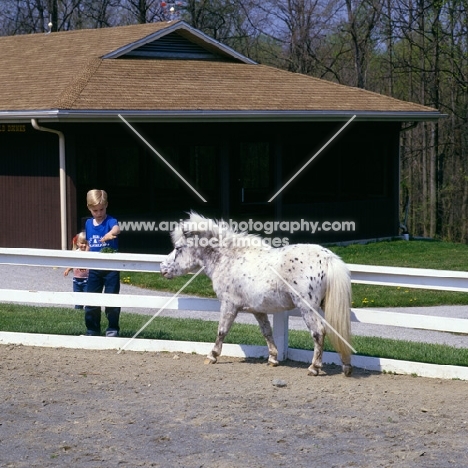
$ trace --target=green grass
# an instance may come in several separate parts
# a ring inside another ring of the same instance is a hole
[[[346,263],[362,264],[406,267],[436,269],[441,270],[450,270],[465,271],[468,264],[468,245],[454,243],[435,241],[414,240],[408,241],[399,240],[395,241],[385,241],[366,244],[354,244],[343,247],[338,245],[329,248],[342,257]]]
[[[0,318],[1,330],[28,333],[39,333],[65,335],[81,335],[86,331],[84,327],[84,314],[83,310],[49,307],[40,307],[6,304],[0,304]],[[198,319],[188,319],[164,317],[157,317],[139,334],[138,338],[189,341],[209,342],[214,341],[217,331],[217,322]],[[141,327],[147,323],[151,316],[138,314],[122,313],[120,320],[121,328],[120,337],[132,337]],[[257,326],[251,326],[242,331],[242,324],[234,324],[226,342],[235,343],[244,343],[243,339],[254,341],[256,345],[265,343]],[[106,320],[103,313],[103,321],[101,325],[105,326]]]
[[[0,304],[0,322],[2,331],[67,335],[79,335],[85,333],[83,311],[71,309],[37,307],[6,304]],[[352,342],[359,355],[450,365],[468,366],[468,350],[439,345],[368,337],[354,336]],[[157,317],[141,333],[138,338],[214,343],[217,331],[217,322],[194,319],[182,319],[166,317]],[[225,341],[227,343],[265,346],[265,341],[256,325],[235,323]],[[121,336],[131,338],[148,320],[150,316],[137,314],[121,313]],[[310,335],[307,331],[289,330],[289,348],[313,350],[313,343]],[[333,350],[326,339],[325,349],[329,351]]]
[[[191,275],[186,275],[168,280],[162,277],[163,276],[159,273],[126,272],[121,274],[121,281],[126,284],[129,284],[148,289],[175,293],[183,287],[191,277]],[[202,297],[213,298],[215,296],[210,279],[202,273],[195,278],[183,291],[182,294],[194,295]]]
[[[333,247],[330,249],[343,258],[347,264],[357,264],[405,267],[444,270],[465,271],[468,267],[468,245],[433,241],[389,241],[387,242],[377,242],[364,245],[360,244],[355,244],[344,247]],[[459,292],[435,291],[421,289],[353,284],[353,307],[400,307],[448,305],[468,305],[468,294]]]
[[[464,271],[468,268],[468,245],[431,241],[389,241],[372,243],[364,245],[355,244],[344,247],[336,246],[329,247],[347,263],[436,269]],[[468,293],[437,291],[421,289],[353,284],[353,308],[372,307],[376,308],[448,305],[468,305]],[[171,292],[176,292],[187,282],[190,276],[184,276],[171,280],[167,280],[158,273],[129,273],[122,275],[123,282],[146,288]],[[182,293],[206,297],[215,297],[209,278],[200,274]]]

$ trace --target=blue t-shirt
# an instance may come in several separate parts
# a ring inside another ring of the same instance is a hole
[[[90,251],[95,252],[100,252],[104,248],[108,247],[118,251],[118,239],[116,238],[105,242],[101,242],[100,239],[111,230],[114,226],[118,224],[118,221],[110,215],[107,215],[103,222],[100,225],[96,226],[93,223],[93,219],[88,219],[85,226],[86,234],[86,238],[89,244]]]

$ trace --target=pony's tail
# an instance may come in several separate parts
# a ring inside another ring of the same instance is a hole
[[[329,258],[327,274],[327,286],[324,304],[325,319],[331,327],[327,327],[327,334],[335,350],[339,353],[344,364],[350,364],[351,348],[350,340],[351,332],[350,310],[351,304],[351,288],[350,273],[345,263],[338,257],[334,255]]]

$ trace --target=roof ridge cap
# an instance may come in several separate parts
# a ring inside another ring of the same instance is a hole
[[[52,107],[59,109],[71,109],[74,103],[78,98],[83,90],[102,63],[103,59],[99,57],[95,57],[88,60],[81,73],[79,73],[61,93],[57,100]]]

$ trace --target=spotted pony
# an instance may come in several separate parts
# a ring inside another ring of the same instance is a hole
[[[254,315],[266,340],[269,352],[268,364],[278,365],[278,351],[273,339],[272,328],[267,315],[298,308],[314,342],[314,351],[311,365],[308,369],[310,375],[318,375],[322,366],[324,336],[328,335],[333,346],[340,355],[345,376],[351,375],[350,317],[351,291],[350,273],[344,262],[328,249],[315,244],[297,244],[276,248],[269,246],[261,237],[232,229],[226,223],[205,218],[192,212],[187,220],[181,222],[171,234],[174,249],[161,264],[161,273],[167,279],[204,269],[204,273],[212,280],[213,288],[220,302],[220,316],[217,337],[213,348],[206,358],[205,363],[215,363],[222,350],[223,342],[239,312],[249,312]]]

